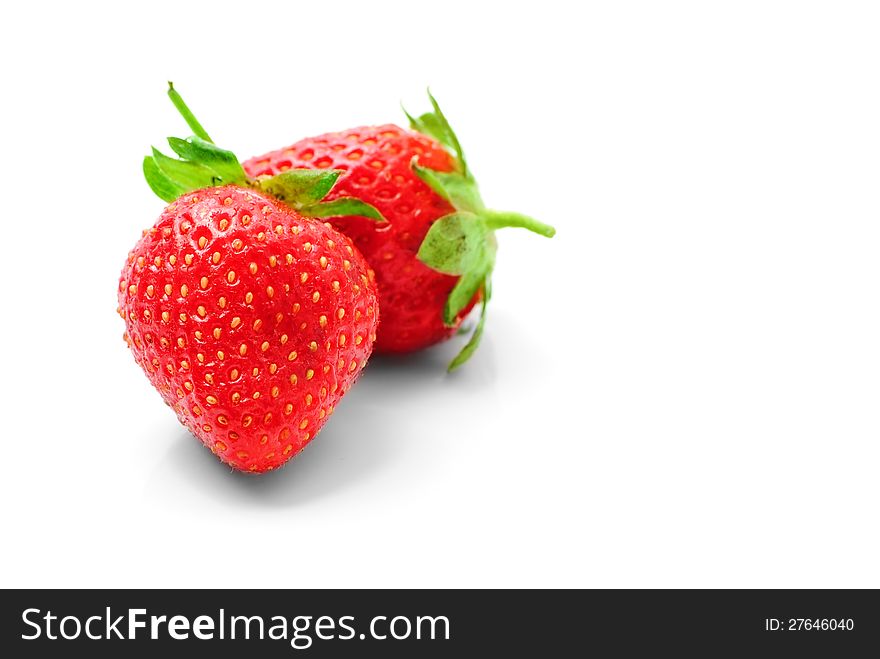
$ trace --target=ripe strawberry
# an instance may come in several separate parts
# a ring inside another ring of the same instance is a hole
[[[550,238],[556,230],[524,215],[486,209],[457,138],[430,92],[433,111],[416,118],[408,115],[413,132],[391,125],[357,128],[306,139],[287,147],[242,163],[250,177],[269,176],[300,168],[344,170],[335,189],[327,198],[348,194],[374,206],[390,223],[382,226],[361,217],[336,217],[331,223],[352,239],[376,272],[382,316],[376,347],[379,352],[407,352],[424,348],[451,336],[480,297],[483,301],[481,318],[469,343],[450,365],[450,371],[465,362],[476,349],[483,330],[496,252],[495,229],[512,226],[526,228]]]
[[[216,147],[204,138],[168,141],[182,159],[173,159],[156,152],[143,165],[150,185],[168,197],[182,195],[170,204],[129,254],[119,282],[119,310],[126,323],[126,339],[137,362],[182,423],[224,462],[239,470],[261,472],[280,466],[303,448],[319,431],[345,392],[352,386],[371,353],[378,322],[377,291],[372,271],[350,240],[329,226],[304,215],[333,215],[339,207],[345,212],[373,212],[353,200],[320,201],[338,176],[332,172],[292,172],[262,183],[302,210],[298,211],[262,192],[248,188],[242,167],[231,153]]]

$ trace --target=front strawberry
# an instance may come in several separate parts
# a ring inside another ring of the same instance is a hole
[[[382,352],[408,352],[428,347],[451,336],[477,301],[482,300],[482,313],[470,341],[450,365],[453,370],[471,357],[480,340],[484,326],[497,247],[494,230],[504,227],[522,227],[550,238],[555,229],[522,214],[494,211],[485,207],[458,140],[433,97],[429,97],[434,110],[417,118],[408,115],[413,132],[391,125],[358,128],[302,140],[289,147],[243,162],[244,169],[252,176],[273,175],[300,168],[344,170],[337,187],[329,196],[349,194],[373,205],[390,223],[382,226],[361,217],[334,218],[333,225],[352,238],[376,272],[383,318],[375,348]]]
[[[285,463],[316,435],[370,357],[378,323],[377,290],[371,269],[349,240],[327,224],[304,216],[334,215],[338,210],[373,213],[353,201],[321,202],[337,176],[331,172],[298,172],[265,182],[303,212],[250,187],[233,155],[196,136],[187,141],[171,139],[172,148],[182,157],[174,160],[157,152],[144,163],[149,183],[174,200],[130,252],[119,282],[119,310],[126,323],[125,337],[135,359],[182,423],[224,462],[242,471],[264,472]],[[208,188],[213,183],[233,183]]]

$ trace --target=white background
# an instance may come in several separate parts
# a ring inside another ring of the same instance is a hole
[[[880,224],[880,23],[875,4],[830,2],[390,3],[243,3],[14,3],[3,8],[2,39],[2,434],[0,582],[3,586],[426,586],[733,587],[880,586],[878,514],[880,445]],[[116,280],[127,251],[163,208],[141,179],[140,163],[149,146],[187,131],[165,96],[165,80],[173,79],[214,138],[245,158],[327,130],[403,119],[397,101],[420,112],[429,83],[457,128],[490,205],[530,213],[559,228],[553,241],[512,230],[503,232],[486,341],[472,363],[450,378],[442,367],[459,346],[450,344],[403,362],[375,359],[321,435],[286,469],[260,478],[230,473],[181,428],[128,355],[115,309]]]

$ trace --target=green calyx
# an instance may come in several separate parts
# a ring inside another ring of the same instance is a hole
[[[450,372],[465,363],[475,351],[481,339],[485,323],[487,306],[491,296],[491,276],[494,269],[497,247],[494,230],[507,227],[520,227],[549,238],[555,234],[555,229],[532,218],[518,213],[497,211],[486,208],[480,195],[477,183],[468,167],[461,145],[434,97],[427,91],[433,110],[415,118],[405,111],[412,129],[432,137],[441,143],[453,155],[454,169],[450,172],[442,172],[422,167],[414,157],[411,165],[415,173],[436,193],[448,201],[455,210],[433,222],[418,251],[418,259],[439,272],[460,277],[448,296],[443,312],[443,322],[449,326],[454,325],[459,315],[477,294],[481,293],[482,303],[480,317],[468,343],[449,365]]]
[[[361,216],[381,222],[387,221],[374,206],[352,197],[343,197],[330,201],[322,201],[333,187],[342,172],[337,170],[318,170],[292,169],[272,177],[248,178],[238,158],[231,152],[216,146],[170,82],[167,94],[194,134],[188,140],[170,136],[167,143],[178,158],[168,157],[153,147],[151,155],[144,158],[143,171],[148,184],[155,194],[168,203],[186,193],[205,188],[226,185],[235,185],[257,189],[276,198],[305,216],[313,218],[326,218],[346,216]]]

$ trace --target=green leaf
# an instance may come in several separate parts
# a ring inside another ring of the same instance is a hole
[[[341,170],[292,169],[267,179],[260,179],[259,184],[261,189],[281,200],[298,209],[320,201],[327,195],[341,174]]]
[[[432,224],[419,249],[417,256],[424,263],[435,270],[449,275],[460,275],[468,271],[478,258],[484,248],[486,228],[479,217],[469,212],[450,213],[442,217]]]
[[[221,184],[237,184],[242,185],[246,183],[247,179],[246,175],[236,156],[232,153],[194,135],[187,140],[169,136],[168,142],[174,152],[183,159],[205,166],[215,172]]]
[[[154,193],[163,200],[170,203],[176,199],[187,190],[170,179],[161,171],[153,158],[149,156],[145,156],[143,163],[143,171],[148,184]]]
[[[491,298],[491,280],[487,277],[483,285],[483,298],[481,311],[479,320],[474,332],[468,342],[448,366],[448,372],[454,371],[470,359],[480,344],[484,329],[486,320],[488,303]]]
[[[456,158],[456,163],[462,175],[469,177],[466,161],[459,140],[429,89],[427,93],[434,112],[422,114],[417,119],[412,116],[404,109],[412,129],[432,137],[452,151]]]
[[[454,325],[455,320],[458,315],[471,301],[483,284],[487,274],[487,269],[475,269],[467,272],[462,275],[450,293],[444,306],[443,317],[444,323],[448,326]]]
[[[208,142],[213,142],[213,141],[186,104],[180,94],[175,90],[172,82],[168,81],[169,88],[167,94],[178,111],[185,120],[192,131],[197,136]]]
[[[351,216],[358,216],[375,220],[380,223],[387,223],[386,219],[374,206],[353,197],[343,197],[331,201],[318,203],[305,206],[299,209],[304,216],[315,218],[325,218]]]
[[[153,158],[159,170],[171,180],[188,190],[193,190],[211,186],[218,178],[217,174],[209,168],[195,162],[171,158],[152,148]]]
[[[441,172],[419,166],[417,158],[413,158],[412,167],[417,176],[439,195],[448,201],[458,210],[468,211],[476,213],[481,211],[484,207],[475,181],[464,177],[456,172]]]

